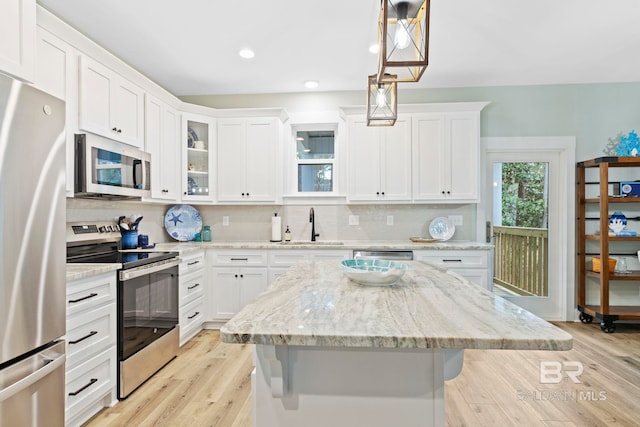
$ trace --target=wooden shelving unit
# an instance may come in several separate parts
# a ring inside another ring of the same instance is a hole
[[[601,157],[577,163],[576,175],[577,193],[577,224],[578,246],[577,250],[578,288],[578,309],[580,313],[580,320],[584,323],[591,323],[595,317],[601,320],[601,330],[607,333],[613,333],[615,329],[614,322],[618,320],[640,320],[640,306],[628,306],[610,305],[610,281],[623,281],[629,283],[640,283],[640,271],[630,271],[624,274],[609,273],[607,260],[611,254],[610,243],[623,242],[640,242],[640,236],[609,236],[608,229],[610,204],[621,204],[636,203],[640,208],[640,197],[622,197],[609,194],[609,168],[637,167],[640,175],[640,158],[634,157]],[[598,241],[602,268],[600,272],[595,272],[587,269],[587,262],[590,254],[587,254],[587,241]],[[599,205],[599,226],[600,234],[586,234],[587,226],[587,207],[590,203]],[[586,305],[586,289],[588,277],[599,279],[599,305]],[[599,172],[599,181],[586,183],[586,172],[587,168],[597,168]],[[598,185],[597,197],[587,197],[587,185]]]

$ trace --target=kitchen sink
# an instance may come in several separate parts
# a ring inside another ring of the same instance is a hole
[[[340,245],[344,245],[344,242],[338,241],[328,241],[322,240],[324,241],[297,241],[283,242],[280,244],[285,245],[306,245],[321,246]]]

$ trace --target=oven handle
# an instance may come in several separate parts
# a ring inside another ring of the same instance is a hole
[[[119,280],[122,282],[137,278],[146,275],[154,273],[168,269],[179,265],[179,260],[176,258],[168,260],[156,262],[154,263],[126,270],[120,270],[119,275]]]

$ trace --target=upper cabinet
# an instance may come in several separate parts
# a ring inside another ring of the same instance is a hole
[[[461,112],[413,114],[412,137],[413,171],[413,201],[457,202],[470,203],[479,202],[480,111],[464,111]]]
[[[36,51],[36,0],[1,0],[0,5],[0,71],[25,81],[31,82],[34,78],[34,66]]]
[[[79,128],[83,130],[101,135],[122,142],[141,148],[144,148],[144,93],[142,89],[101,64],[83,55],[80,59],[79,86]]]
[[[277,190],[276,179],[278,172],[276,167],[277,155],[280,151],[280,130],[281,126],[278,118],[272,117],[265,118],[226,118],[218,120],[217,143],[217,201],[222,202],[242,202],[275,203],[277,198]]]
[[[213,202],[213,190],[214,186],[213,175],[213,154],[215,150],[215,122],[212,118],[199,115],[183,113],[182,118],[181,144],[182,150],[182,200],[197,202]]]
[[[66,182],[66,197],[74,197],[74,133],[77,128],[77,71],[76,62],[77,54],[73,47],[41,27],[37,27],[36,70],[34,80],[34,86],[41,90],[59,98],[65,101],[66,154],[67,169]]]
[[[157,98],[146,93],[145,100],[145,151],[151,154],[151,194],[153,200],[176,202],[179,198],[180,142],[180,119],[177,111]]]
[[[371,202],[411,201],[411,187],[411,119],[406,117],[398,119],[393,127],[368,127],[366,117],[348,117],[349,135],[349,159],[348,163],[349,179],[349,190],[348,197],[350,201]]]

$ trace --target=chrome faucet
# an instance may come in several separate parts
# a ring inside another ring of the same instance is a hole
[[[311,208],[310,209],[310,217],[309,221],[312,225],[311,232],[311,240],[312,242],[316,241],[316,237],[319,237],[320,234],[315,232],[315,215],[313,207]]]

